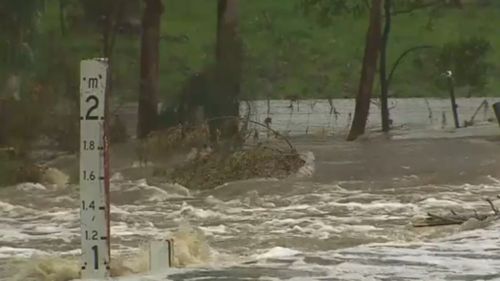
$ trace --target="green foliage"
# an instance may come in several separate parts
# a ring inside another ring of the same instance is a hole
[[[311,18],[303,17],[304,9],[298,10],[299,5],[310,2],[309,15],[316,18],[321,6],[342,1],[312,0],[251,0],[242,2],[240,27],[244,44],[244,54],[242,96],[248,99],[271,97],[278,98],[292,95],[300,97],[352,97],[357,85],[366,30],[366,16],[354,16],[346,9],[357,4],[361,9],[365,1],[355,0],[342,2],[350,6],[338,6],[327,14],[332,15],[328,28],[319,28]],[[80,59],[99,56],[103,47],[99,32],[94,25],[78,21],[86,12],[80,4],[82,0],[66,0],[67,4],[65,11],[68,28],[67,36],[63,38],[60,34],[58,1],[46,1],[46,8],[40,13],[35,13],[38,35],[33,37],[29,46],[35,58],[22,77],[23,94],[28,94],[28,88],[43,85],[43,98],[39,105],[47,112],[52,112],[56,108],[62,114],[54,114],[54,120],[63,119],[65,115],[62,104],[69,103],[73,112],[78,108],[78,63]],[[185,0],[181,1],[165,1],[166,12],[162,19],[160,75],[160,93],[167,103],[172,104],[192,73],[200,72],[208,65],[213,64],[216,14],[216,1]],[[475,35],[480,35],[490,41],[493,50],[500,48],[500,39],[496,35],[500,20],[500,10],[497,1],[483,1],[490,6],[471,5],[462,9],[441,9],[441,16],[433,19],[432,30],[425,25],[429,20],[429,9],[418,9],[413,12],[395,16],[389,49],[389,67],[405,49],[420,45],[442,45]],[[401,64],[391,84],[392,94],[399,97],[447,94],[438,89],[434,83],[436,71],[434,67],[436,57],[426,50],[412,55]],[[118,100],[135,101],[138,93],[139,45],[137,37],[118,36],[116,40],[113,67],[113,99]],[[4,62],[12,57],[6,49],[5,38],[12,38],[6,25],[1,24],[0,51],[0,87],[14,69]],[[500,88],[500,80],[492,80],[485,85],[484,94],[493,95],[498,93],[492,89]],[[393,0],[395,12],[405,9],[417,1]],[[491,52],[485,61],[497,64],[500,60],[500,52]],[[1,5],[8,3],[24,5],[32,0],[16,1],[0,0]],[[410,63],[412,58],[420,60],[426,71]],[[490,74],[500,74],[492,67]]]
[[[9,120],[0,126],[0,134],[5,136],[4,143],[17,148],[21,152],[29,151],[33,143],[43,135],[53,142],[60,148],[66,150],[75,151],[78,145],[79,127],[79,83],[78,72],[79,62],[55,34],[45,36],[45,40],[37,40],[34,66],[24,73],[21,88],[21,101],[7,100],[2,101],[0,111],[2,119]]]
[[[53,34],[52,36],[47,36],[48,40],[39,43],[38,54],[39,60],[44,63],[38,63],[34,69],[33,80],[37,88],[37,110],[41,111],[40,117],[41,123],[40,133],[51,140],[61,149],[74,151],[78,148],[79,126],[79,61],[65,46],[65,42]]]
[[[312,15],[317,17],[319,23],[325,25],[330,24],[333,16],[334,17],[348,13],[356,15],[360,15],[366,12],[370,5],[370,2],[365,0],[352,0],[348,1],[344,0],[301,0],[299,6],[300,9],[307,15]]]
[[[139,17],[141,12],[141,0],[79,0],[79,3],[82,8],[84,12],[84,17],[88,25],[101,26],[105,21],[108,16],[114,17],[117,21],[119,17],[121,19],[126,19],[132,17]]]
[[[11,35],[19,35],[19,31],[27,32],[33,32],[37,22],[37,17],[41,10],[43,1],[39,0],[25,0],[21,1],[9,0],[0,0],[0,25],[4,35],[8,35],[5,37],[17,38]]]
[[[32,58],[32,50],[30,44],[39,31],[40,15],[42,4],[42,0],[26,0],[22,1],[10,0],[0,0],[0,62],[16,71],[20,71],[23,67],[27,67]]]
[[[300,0],[299,5],[299,9],[306,15],[312,15],[317,19],[320,24],[327,25],[332,23],[333,18],[348,14],[348,15],[361,16],[366,14],[369,10],[371,1],[365,0]],[[446,7],[452,5],[450,1],[444,0],[392,0],[391,4],[392,14],[401,14],[412,13],[421,9]]]
[[[480,91],[484,90],[488,82],[489,75],[490,75],[493,68],[492,64],[487,61],[489,53],[493,50],[490,42],[484,38],[474,36],[469,38],[463,38],[457,41],[447,43],[442,48],[439,54],[436,62],[436,66],[441,73],[450,69],[453,73],[454,80],[457,87],[463,87],[468,86],[476,91]]]

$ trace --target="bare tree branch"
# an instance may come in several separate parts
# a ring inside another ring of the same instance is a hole
[[[484,199],[488,202],[495,215],[498,215],[499,214],[499,210],[495,207],[491,199],[488,198]]]
[[[429,45],[422,45],[420,46],[416,46],[411,48],[407,50],[401,54],[393,65],[391,70],[387,79],[387,85],[390,85],[393,76],[397,67],[401,62],[409,53],[422,49],[426,49],[435,48],[435,46]]]

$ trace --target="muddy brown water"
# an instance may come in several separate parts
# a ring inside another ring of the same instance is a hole
[[[493,280],[500,279],[499,222],[485,224],[470,222],[465,226],[426,228],[413,228],[410,223],[430,211],[490,212],[489,207],[482,199],[500,194],[500,130],[497,125],[485,124],[460,131],[426,129],[398,130],[390,140],[376,133],[353,143],[346,143],[340,137],[310,136],[297,136],[292,139],[299,150],[314,156],[312,176],[293,176],[284,180],[258,179],[229,183],[211,191],[197,192],[164,182],[151,182],[115,172],[112,182],[112,237],[113,257],[130,269],[144,271],[144,259],[138,254],[140,242],[161,237],[176,236],[176,260],[182,266],[159,275],[149,275],[145,272],[120,280]],[[73,185],[60,189],[38,184],[22,184],[0,189],[0,280],[68,280],[77,272],[79,250],[78,189]]]

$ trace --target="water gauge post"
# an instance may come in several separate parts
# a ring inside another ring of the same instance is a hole
[[[109,277],[110,268],[109,219],[109,205],[108,197],[109,189],[107,141],[105,134],[105,97],[108,68],[107,59],[90,59],[81,61],[80,94],[80,208],[81,232],[81,270],[83,279],[104,279]]]

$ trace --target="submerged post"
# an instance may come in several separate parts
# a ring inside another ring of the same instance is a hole
[[[80,198],[81,241],[81,265],[82,279],[103,279],[109,277],[110,267],[109,211],[110,211],[108,198],[109,190],[108,161],[105,116],[105,98],[108,70],[108,64],[106,59],[91,59],[81,61],[80,96]]]
[[[493,104],[493,108],[495,113],[495,115],[500,126],[500,102],[497,102]]]
[[[150,241],[149,248],[149,266],[150,272],[154,273],[158,273],[163,271],[173,266],[174,253],[173,248],[174,250],[173,239],[162,240]]]
[[[451,101],[453,115],[455,124],[455,128],[460,128],[457,109],[458,107],[456,103],[455,95],[454,90],[454,82],[453,78],[452,73],[451,71],[447,71],[446,76],[448,83],[449,92]]]

